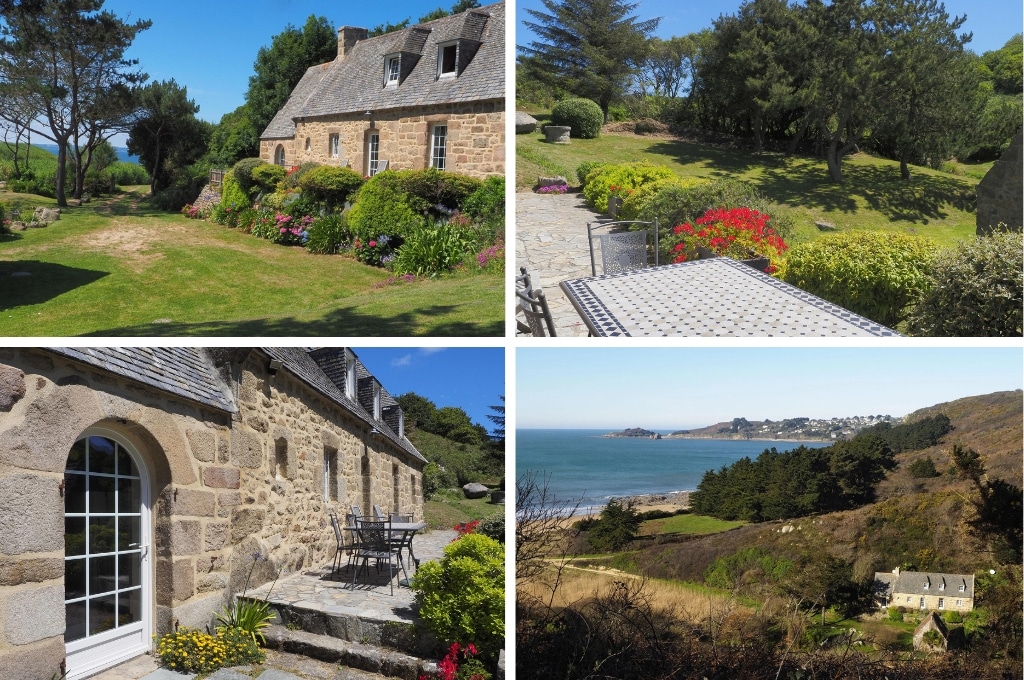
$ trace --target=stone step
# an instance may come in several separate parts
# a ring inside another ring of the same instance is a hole
[[[291,653],[404,680],[417,680],[421,676],[436,672],[436,664],[407,654],[382,648],[372,644],[343,640],[330,635],[313,633],[302,630],[291,630],[281,625],[272,625],[264,631],[268,648]]]

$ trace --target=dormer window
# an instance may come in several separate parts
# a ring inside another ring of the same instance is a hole
[[[400,77],[400,57],[397,55],[387,56],[385,60],[385,74],[384,83],[385,87],[398,85]]]
[[[960,585],[959,588],[959,592],[965,592],[965,585]]]
[[[438,46],[438,78],[453,77],[457,74],[458,56],[458,42],[452,42],[450,43],[442,44]]]

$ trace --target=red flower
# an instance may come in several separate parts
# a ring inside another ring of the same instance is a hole
[[[371,240],[370,242],[369,240],[368,246],[372,248],[375,247],[376,247],[377,243],[375,240]]]

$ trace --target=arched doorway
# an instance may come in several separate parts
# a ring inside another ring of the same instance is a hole
[[[281,166],[285,166],[285,150],[283,145],[277,145],[275,152],[275,164]]]
[[[139,452],[120,434],[103,428],[90,428],[76,442],[69,453],[64,476],[65,523],[65,598],[67,671],[69,679],[80,678],[149,650],[152,631],[152,605],[149,473]]]

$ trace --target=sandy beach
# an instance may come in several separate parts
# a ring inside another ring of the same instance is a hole
[[[626,497],[625,500],[634,502],[636,509],[641,512],[654,511],[674,512],[678,510],[684,510],[689,508],[689,501],[690,491],[682,491],[660,494],[648,494]],[[602,507],[592,507],[590,508],[582,508],[576,513],[577,517],[595,516],[600,514]]]

